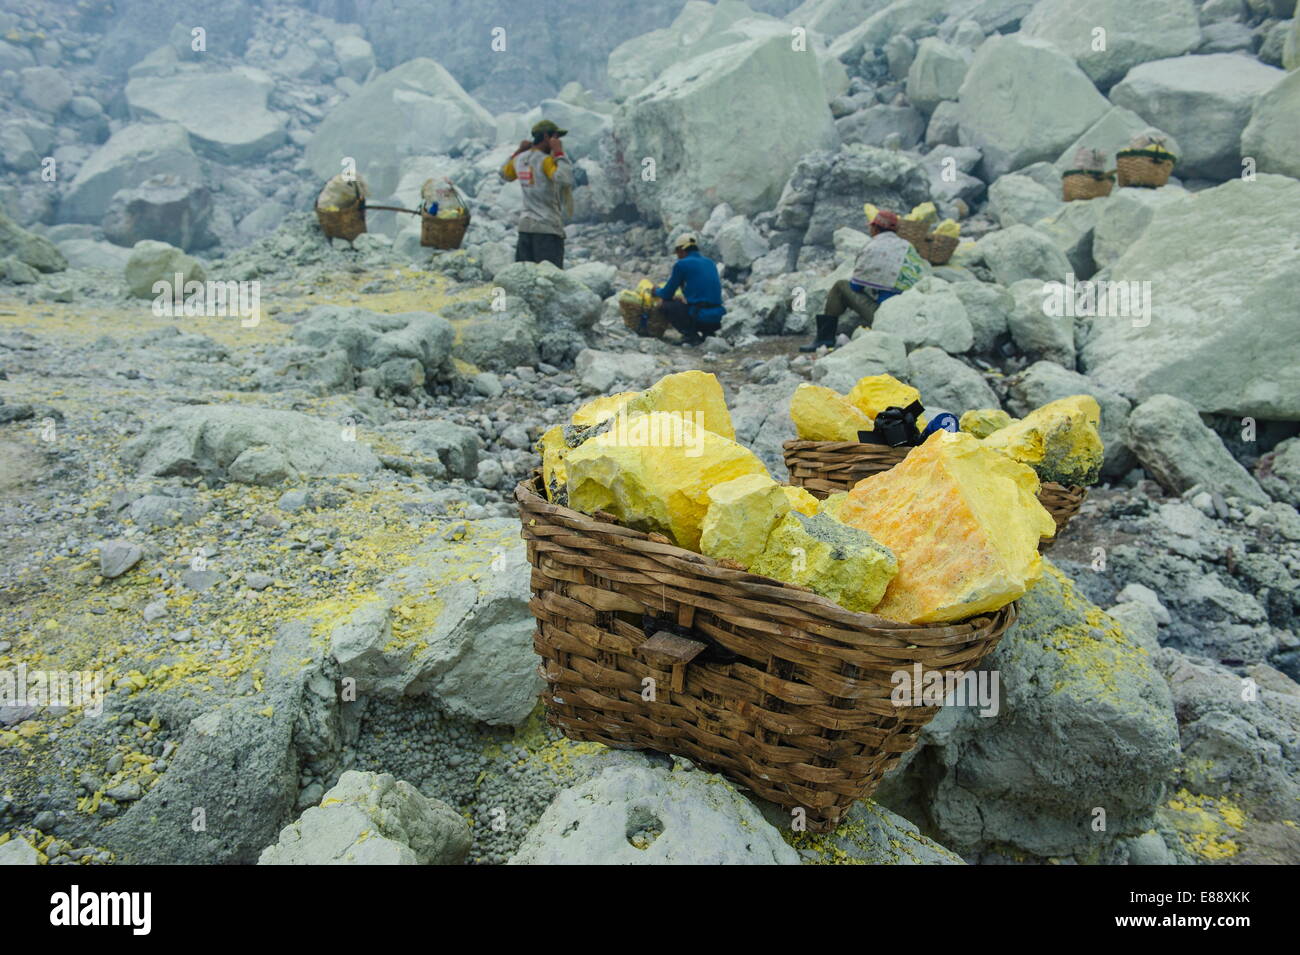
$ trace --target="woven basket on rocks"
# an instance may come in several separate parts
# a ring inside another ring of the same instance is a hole
[[[1154,153],[1148,150],[1135,149],[1118,151],[1116,161],[1118,182],[1121,187],[1134,187],[1159,188],[1167,183],[1175,164],[1175,159],[1171,156],[1167,159],[1159,158],[1166,154]]]
[[[340,238],[350,242],[359,235],[366,232],[365,205],[363,201],[352,206],[337,210],[327,210],[317,207],[315,210],[319,226],[328,239]]]
[[[851,490],[859,481],[874,474],[888,470],[905,458],[910,447],[895,448],[851,442],[829,442],[796,440],[783,443],[784,456],[791,484],[803,487],[820,500],[834,493]],[[1066,486],[1053,482],[1042,482],[1037,496],[1056,522],[1057,532],[1054,541],[1078,512],[1087,493],[1087,489],[1079,486]],[[1043,548],[1051,542],[1044,541]]]
[[[956,237],[933,233],[928,236],[926,250],[922,253],[932,265],[942,265],[947,263],[958,246],[960,240]]]
[[[639,336],[660,338],[670,325],[659,306],[646,307],[639,303],[620,299],[619,307],[625,326]]]
[[[459,249],[471,220],[469,209],[464,207],[464,214],[453,218],[441,218],[422,211],[421,216],[421,246],[446,250]]]
[[[783,446],[785,463],[790,476],[790,483],[805,488],[817,498],[823,499],[836,492],[850,489],[863,479],[877,473],[888,470],[903,460],[911,447],[892,447],[854,442],[835,442],[796,440],[785,442]]]
[[[546,501],[536,478],[515,489],[532,572],[532,608],[548,720],[572,739],[682,755],[791,810],[803,809],[810,831],[831,830],[854,801],[872,793],[880,780],[916,742],[919,731],[939,707],[895,705],[891,698],[899,672],[970,671],[992,650],[1016,616],[1015,604],[955,625],[910,625],[849,611],[804,588],[730,568],[713,559],[672,545],[664,537],[625,528],[607,515],[590,516]]]
[[[1113,186],[1112,180],[1108,175],[1079,170],[1070,170],[1062,175],[1062,190],[1063,200],[1067,202],[1092,199],[1107,196],[1111,193]]]

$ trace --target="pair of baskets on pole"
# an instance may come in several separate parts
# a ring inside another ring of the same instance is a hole
[[[737,566],[677,546],[665,536],[627,528],[607,513],[585,514],[548,500],[539,475],[515,488],[531,569],[532,609],[548,721],[571,739],[682,755],[789,810],[810,832],[834,829],[854,801],[871,795],[883,777],[917,742],[921,728],[939,712],[937,702],[921,693],[921,683],[974,670],[1016,620],[1016,603],[951,625],[909,624],[848,610],[804,587],[749,573]],[[820,498],[899,462],[908,450],[837,442],[790,442],[784,447],[792,481]],[[1052,505],[1054,517],[1071,509],[1069,499]]]
[[[326,209],[317,204],[315,211],[320,228],[328,239],[342,239],[350,242],[367,231],[366,211],[390,211],[421,215],[421,246],[445,250],[459,249],[472,219],[468,203],[460,189],[452,185],[461,203],[461,214],[453,217],[442,217],[430,214],[427,210],[384,205],[368,205],[358,186],[355,201],[348,206],[336,209]]]
[[[897,228],[898,234],[912,244],[923,257],[933,265],[942,265],[947,263],[958,246],[960,240],[956,237],[930,231],[928,222],[922,220],[900,219]]]

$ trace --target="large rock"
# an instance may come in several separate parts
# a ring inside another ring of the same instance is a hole
[[[293,328],[292,337],[294,341],[327,353],[341,353],[361,384],[370,385],[381,391],[401,393],[414,390],[428,382],[448,379],[453,374],[452,348],[453,332],[449,323],[437,315],[428,312],[378,313],[355,307],[335,306],[317,306]]]
[[[1114,264],[1129,246],[1138,239],[1154,217],[1157,210],[1189,195],[1182,187],[1169,184],[1159,189],[1129,187],[1113,190],[1111,195],[1104,199],[1070,203],[1066,207],[1085,206],[1095,210],[1091,255],[1095,265],[1100,269]],[[1053,230],[1049,227],[1042,230],[1051,235]]]
[[[452,807],[436,799],[427,798],[413,786],[390,775],[350,770],[343,773],[336,785],[325,793],[319,806],[312,807],[280,833],[278,842],[262,851],[257,863],[261,865],[455,865],[464,862],[473,839],[467,821]]]
[[[388,467],[408,473],[420,473],[436,479],[452,478],[471,479],[477,475],[481,440],[474,429],[438,420],[421,419],[414,421],[400,421],[380,426],[380,433],[393,439],[399,447],[399,453],[382,455],[381,459]]]
[[[1300,438],[1292,438],[1282,442],[1271,452],[1262,459],[1258,471],[1259,481],[1274,499],[1288,503],[1300,509]]]
[[[61,251],[46,238],[34,234],[23,229],[0,208],[0,258],[12,257],[32,268],[42,272],[52,272],[61,271],[67,268],[67,261]]]
[[[653,356],[639,353],[619,353],[585,349],[576,356],[575,369],[585,391],[595,394],[612,393],[616,391],[639,390],[647,385],[657,366]],[[616,382],[629,387],[615,388]]]
[[[870,330],[862,330],[846,345],[817,360],[812,368],[812,379],[821,385],[846,395],[861,377],[886,374],[904,379],[910,371],[905,343],[897,336]]]
[[[1086,201],[1074,201],[1060,204],[1053,213],[1033,223],[1034,228],[1048,237],[1065,255],[1076,278],[1090,278],[1097,270],[1094,252],[1096,226],[1108,204],[1104,201],[1090,200]]]
[[[698,229],[719,202],[728,202],[738,214],[752,215],[772,207],[801,154],[835,145],[836,134],[814,51],[794,52],[788,29],[772,30],[765,27],[755,37],[675,63],[625,103],[616,118],[614,132],[627,171],[629,192],[639,211],[673,226],[685,224]],[[768,130],[780,128],[783,134],[773,140]]]
[[[411,562],[391,575],[347,612],[330,621],[329,647],[344,676],[356,678],[358,690],[393,697],[425,693],[446,712],[495,725],[518,725],[528,717],[544,684],[537,674],[531,636],[536,625],[529,609],[529,567],[518,532],[518,522],[504,518],[467,522],[415,553]]]
[[[800,235],[805,244],[831,246],[836,230],[845,226],[859,228],[865,226],[863,203],[868,201],[882,208],[905,211],[931,198],[929,179],[925,168],[914,159],[900,152],[854,144],[835,153],[817,152],[805,156],[798,162],[785,185],[776,208],[777,229]]]
[[[927,37],[918,44],[916,55],[909,69],[906,85],[907,96],[913,105],[927,113],[932,113],[940,102],[957,99],[971,59],[970,53],[934,37]]]
[[[864,864],[869,865],[960,865],[964,862],[959,856],[920,833],[916,826],[902,817],[869,799],[853,802],[836,829],[825,833],[796,835],[792,841],[806,865]],[[764,815],[774,826],[789,825],[789,814],[779,807],[764,804]]]
[[[238,163],[260,158],[284,142],[286,137],[286,116],[267,109],[267,98],[273,87],[271,77],[259,70],[242,67],[226,72],[205,72],[183,73],[168,77],[142,77],[129,80],[124,93],[133,118],[154,119],[178,123],[185,128],[195,149],[202,154],[221,161]]]
[[[1026,279],[1012,284],[1010,291],[1016,305],[1008,317],[1008,330],[1019,351],[1030,359],[1051,361],[1072,370],[1076,362],[1075,321],[1071,316],[1049,314],[1044,304],[1048,297],[1043,282],[1033,279]]]
[[[1009,286],[1018,281],[1032,278],[1044,281],[1063,281],[1071,269],[1071,264],[1063,252],[1044,234],[1027,225],[1015,224],[1007,228],[988,233],[976,243],[976,252],[984,261],[999,284]]]
[[[1202,38],[1196,5],[1189,0],[1040,0],[1021,24],[1023,34],[1050,42],[1076,60],[1085,73],[1101,88],[1107,88],[1123,77],[1133,67],[1149,61],[1182,55],[1196,48]],[[1097,28],[1105,31],[1099,38]]]
[[[933,289],[914,287],[901,294],[890,298],[879,307],[874,317],[872,327],[875,331],[894,335],[903,340],[908,349],[923,346],[934,346],[954,354],[970,351],[974,341],[974,332],[961,299],[945,287]],[[932,278],[923,282],[937,282]]]
[[[886,146],[892,143],[902,149],[915,149],[922,140],[926,129],[926,120],[923,114],[910,106],[877,104],[858,111],[836,121],[836,129],[843,144],[857,143],[874,146]]]
[[[38,110],[52,115],[57,114],[72,100],[74,92],[73,87],[62,71],[50,66],[36,66],[21,70],[19,77],[19,97],[24,104]]]
[[[1292,72],[1256,100],[1249,123],[1242,134],[1241,151],[1243,156],[1254,158],[1259,172],[1278,173],[1300,179],[1300,72]]]
[[[981,373],[936,347],[923,347],[915,350],[908,355],[909,371],[902,377],[921,393],[923,404],[931,410],[943,410],[959,415],[968,410],[984,408],[995,408],[999,406],[997,396]]]
[[[1019,602],[1019,619],[980,668],[987,675],[1000,677],[997,711],[984,715],[978,706],[945,706],[925,730],[907,765],[887,777],[875,797],[896,811],[927,823],[926,829],[963,854],[1008,847],[1042,857],[1074,856],[1080,861],[1103,861],[1108,843],[1122,836],[1139,834],[1151,827],[1151,815],[1166,797],[1166,781],[1179,760],[1178,728],[1168,688],[1145,653],[1115,622],[1078,593],[1066,577],[1049,565],[1045,574]],[[1105,830],[1094,829],[1094,806],[1105,809]]]
[[[1111,91],[1112,102],[1132,110],[1152,124],[1173,134],[1182,148],[1175,171],[1181,178],[1196,177],[1224,180],[1241,175],[1241,133],[1250,118],[1256,99],[1277,84],[1284,72],[1260,63],[1252,57],[1229,53],[1177,57],[1149,62],[1133,68]]]
[[[103,225],[105,236],[117,245],[130,247],[145,239],[169,243],[186,251],[207,248],[217,241],[211,231],[212,195],[206,186],[182,181],[173,176],[160,175],[147,178],[136,188],[122,190],[115,194],[106,212]]]
[[[314,174],[323,180],[341,172],[345,158],[355,159],[356,170],[365,176],[376,196],[388,196],[398,185],[402,159],[412,155],[447,152],[466,138],[495,140],[495,119],[466,92],[446,69],[430,58],[421,57],[409,61],[371,80],[361,90],[341,103],[322,120],[305,152],[305,160]]]
[[[153,425],[124,448],[124,458],[146,476],[202,477],[208,480],[270,485],[292,478],[374,472],[381,464],[369,448],[360,442],[346,440],[342,427],[295,412],[231,405],[198,405],[173,410],[162,422]]]
[[[1063,205],[1059,188],[1051,190],[1028,176],[1016,174],[1008,174],[998,178],[988,189],[989,209],[1004,229],[1015,224],[1032,224],[1057,212]]]
[[[600,317],[601,300],[578,279],[549,263],[529,263],[515,262],[498,271],[493,278],[495,284],[505,289],[508,295],[521,299],[535,319],[538,330],[538,350],[542,360],[554,364],[568,365],[586,345],[586,333]]]
[[[737,215],[731,218],[719,229],[714,239],[720,261],[723,265],[736,269],[750,269],[754,261],[770,251],[769,242],[746,217]]]
[[[674,864],[697,865],[746,864],[798,864],[799,857],[757,808],[720,777],[700,771],[672,771],[631,766],[610,768],[577,786],[561,791],[526,837],[509,865],[618,864]]]
[[[1300,250],[1294,242],[1293,210],[1300,201],[1300,181],[1265,173],[1252,182],[1237,180],[1160,205],[1146,229],[1110,268],[1110,281],[1151,283],[1150,317],[1095,319],[1081,349],[1082,368],[1089,376],[1127,396],[1140,400],[1164,392],[1190,401],[1199,411],[1293,420],[1300,419],[1300,328],[1287,304],[1300,301]],[[1203,226],[1208,220],[1222,223],[1212,236]]]
[[[987,182],[1028,164],[1053,159],[1106,111],[1109,105],[1074,61],[1048,43],[1016,34],[989,38],[977,51],[959,93],[961,144],[981,148]]]
[[[1008,318],[1015,307],[1015,300],[1006,288],[996,284],[977,282],[956,282],[951,289],[964,306],[973,331],[973,350],[980,352],[992,351],[999,339],[1008,332]]]
[[[99,223],[115,194],[121,190],[137,186],[143,178],[160,174],[173,175],[182,180],[200,182],[204,179],[201,164],[192,149],[184,127],[175,123],[135,123],[119,129],[87,159],[77,172],[59,207],[61,218],[71,221]]]
[[[1042,359],[1009,380],[1008,409],[1014,416],[1023,417],[1042,405],[1078,394],[1090,395],[1097,400],[1101,410],[1099,429],[1105,452],[1102,475],[1114,478],[1122,477],[1133,467],[1134,459],[1128,441],[1127,425],[1132,403],[1117,392],[1099,385],[1085,376],[1051,361]]]
[[[204,282],[207,277],[205,269],[196,259],[179,249],[164,242],[143,239],[135,244],[125,265],[124,273],[129,292],[137,298],[157,298],[160,294],[171,299],[176,295],[176,276],[181,275],[181,292],[190,281]],[[154,289],[157,282],[166,282],[169,288],[160,293]]]
[[[1129,442],[1143,467],[1170,493],[1180,494],[1195,485],[1226,496],[1236,496],[1257,504],[1266,504],[1270,500],[1255,480],[1230,454],[1219,437],[1204,424],[1193,405],[1170,395],[1155,395],[1134,408],[1128,422]]]

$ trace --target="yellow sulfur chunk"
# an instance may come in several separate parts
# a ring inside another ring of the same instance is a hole
[[[921,221],[931,224],[937,219],[937,208],[933,202],[925,202],[914,207],[904,218],[913,221]]]
[[[1001,409],[972,409],[962,414],[959,420],[959,425],[962,432],[971,434],[977,438],[983,438],[1010,424],[1015,420],[1006,412]]]
[[[569,450],[562,426],[556,426],[547,430],[538,441],[537,448],[541,456],[545,491],[549,500],[555,501],[567,481],[567,476],[564,460]]]
[[[895,553],[899,571],[874,613],[905,623],[945,623],[996,610],[1021,596],[1043,571],[1038,542],[1055,534],[1055,522],[1036,497],[1039,483],[1032,469],[991,451],[969,434],[938,431],[891,470],[867,478],[826,508],[845,523],[865,530]]]
[[[798,437],[802,440],[825,441],[858,441],[858,431],[871,430],[873,421],[847,398],[832,389],[816,385],[802,384],[797,387],[791,400],[790,411]]]
[[[863,377],[856,383],[847,396],[848,400],[863,413],[873,420],[882,411],[891,406],[903,408],[920,399],[919,391],[887,374]],[[918,420],[918,428],[924,428],[926,419],[922,415]]]
[[[820,501],[804,488],[787,485],[782,485],[781,489],[786,496],[791,508],[808,516],[812,516],[819,512],[820,506]]]
[[[1090,485],[1098,480],[1104,452],[1099,432],[1100,408],[1095,399],[1087,395],[1077,395],[1051,402],[984,438],[984,445],[1033,468],[1041,480],[1070,485]]]
[[[769,475],[753,473],[719,484],[708,491],[709,505],[703,521],[700,547],[703,554],[716,558],[732,560],[747,568],[764,550],[770,533],[783,516],[791,510],[791,502],[781,487]]]
[[[714,374],[693,370],[665,376],[648,390],[632,398],[626,406],[625,413],[629,415],[640,412],[674,412],[691,418],[706,429],[725,438],[735,440],[735,431],[725,401],[721,384]]]
[[[879,211],[878,207],[868,202],[869,203],[864,203],[863,211],[867,222],[869,224],[875,219]]]
[[[960,237],[961,226],[955,219],[945,219],[936,226],[933,234],[956,238]]]
[[[764,551],[750,566],[750,572],[807,587],[849,610],[866,613],[876,606],[897,572],[897,562],[893,554],[864,531],[845,525],[826,513],[810,517],[791,511],[783,517],[769,536]]]
[[[703,521],[709,506],[709,490],[724,482],[749,474],[767,474],[765,466],[751,451],[721,435],[696,425],[691,417],[659,412],[622,417],[615,426],[571,450],[567,456],[569,506],[587,513],[603,509],[631,527],[664,533],[679,546],[698,551]]]
[[[604,396],[594,399],[580,407],[571,417],[571,422],[575,427],[586,428],[596,426],[614,415],[631,399],[639,396],[641,392],[624,392],[608,396]]]

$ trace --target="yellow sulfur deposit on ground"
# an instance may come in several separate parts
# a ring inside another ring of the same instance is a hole
[[[882,411],[891,406],[906,407],[912,403],[920,400],[920,393],[914,388],[899,381],[890,374],[863,377],[856,383],[847,396],[848,400],[863,413],[873,420]],[[918,427],[923,428],[926,420],[922,416],[918,421]]]
[[[1049,403],[999,429],[982,440],[985,445],[1033,468],[1041,480],[1068,485],[1091,485],[1098,480],[1104,452],[1099,432],[1100,408],[1095,399],[1087,395],[1076,395]]]
[[[962,414],[959,420],[960,431],[971,434],[977,438],[983,438],[1010,424],[1015,420],[1008,413],[1001,409],[973,409]]]
[[[605,510],[630,527],[667,534],[678,545],[698,552],[703,521],[709,505],[709,491],[719,484],[747,474],[767,474],[765,466],[750,450],[723,436],[697,425],[692,417],[658,412],[629,415],[620,425],[590,439],[568,453],[565,462],[568,475],[569,506],[586,513]]]
[[[808,384],[801,384],[796,389],[791,401],[790,413],[800,440],[827,441],[858,441],[858,431],[872,430],[872,419],[861,411],[850,399],[829,388]]]
[[[747,569],[763,551],[774,527],[791,509],[791,500],[768,474],[751,473],[722,483],[708,491],[709,505],[703,522],[700,544],[701,552],[714,558],[733,560]]]
[[[899,571],[874,613],[899,621],[921,623],[951,622],[1000,608],[1020,596],[1043,573],[1038,541],[1055,534],[1055,523],[1037,499],[1038,481],[1031,469],[990,451],[970,435],[940,431],[934,434],[899,465],[861,481],[845,496],[828,499],[823,508],[845,523],[865,530],[896,554]]]
[[[858,612],[872,612],[897,572],[898,565],[892,552],[863,530],[845,525],[828,514],[820,514],[810,517],[791,511],[781,519],[768,538],[763,552],[749,568],[751,572],[807,587],[847,609]]]

